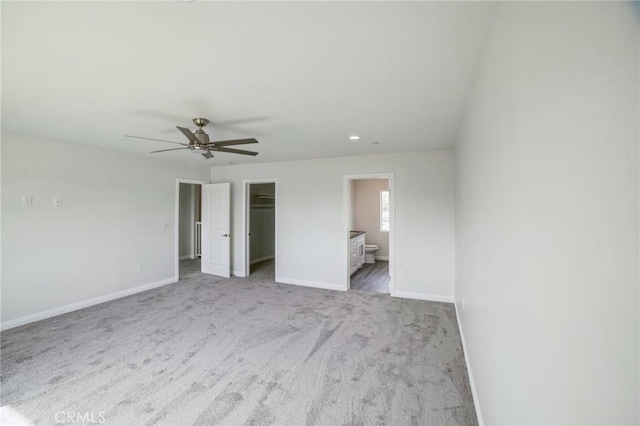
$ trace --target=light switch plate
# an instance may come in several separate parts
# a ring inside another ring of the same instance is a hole
[[[33,202],[33,197],[31,196],[23,196],[22,199],[22,204],[24,207],[28,207],[32,206]]]

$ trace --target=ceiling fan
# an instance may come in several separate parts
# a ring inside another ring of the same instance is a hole
[[[176,126],[188,139],[189,143],[182,143],[138,136],[124,135],[126,137],[156,141],[181,145],[181,148],[176,148],[153,151],[149,153],[157,153],[171,151],[188,149],[194,152],[202,155],[207,159],[214,158],[213,152],[221,152],[246,155],[256,156],[258,152],[230,148],[226,148],[229,146],[258,143],[255,138],[210,142],[209,136],[201,129],[209,123],[209,120],[202,118],[194,118],[193,123],[199,128],[194,132],[184,127]]]

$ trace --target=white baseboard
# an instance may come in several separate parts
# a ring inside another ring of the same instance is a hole
[[[177,277],[173,277],[167,279],[148,284],[143,285],[113,293],[82,301],[30,315],[12,320],[6,321],[0,324],[0,330],[6,330],[42,320],[106,302],[124,297],[149,290],[166,285],[174,283],[178,281]]]
[[[308,281],[302,280],[279,277],[276,277],[275,281],[278,283],[297,285],[306,287],[310,287],[322,289],[334,290],[345,291],[344,286],[338,284],[334,284],[319,282]]]
[[[251,265],[262,262],[268,260],[274,259],[275,257],[275,255],[271,255],[267,256],[252,260],[250,262]]]
[[[389,261],[389,256],[375,256],[375,259],[378,260],[385,261]]]
[[[179,257],[179,261],[180,260],[194,259],[194,255],[186,255],[184,256]]]
[[[423,300],[438,302],[453,303],[455,299],[451,296],[434,295],[430,294],[409,292],[399,291],[395,291],[392,295],[393,297]]]
[[[484,423],[478,397],[474,379],[469,358],[466,344],[457,305],[455,302],[454,304],[457,322],[462,344],[466,367],[469,379],[472,396],[476,413],[476,415],[479,426],[484,426]]]
[[[246,277],[245,273],[242,271],[232,271],[232,276],[239,277]]]

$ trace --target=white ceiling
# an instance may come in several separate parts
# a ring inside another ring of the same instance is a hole
[[[214,123],[205,129],[213,140],[256,137],[261,144],[238,147],[260,151],[256,158],[220,153],[206,164],[250,163],[377,153],[417,151],[452,146],[493,13],[493,4],[481,2],[234,2],[43,2],[2,2],[2,130],[141,153],[170,147],[166,144],[125,138],[124,134],[186,142],[174,125],[194,127],[190,120],[201,115]],[[146,156],[165,156],[201,164],[206,160],[185,150]],[[347,140],[352,133],[362,136],[358,143]]]

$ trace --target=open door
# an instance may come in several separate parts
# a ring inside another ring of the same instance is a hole
[[[223,277],[230,277],[230,183],[202,184],[201,247],[201,272]]]

